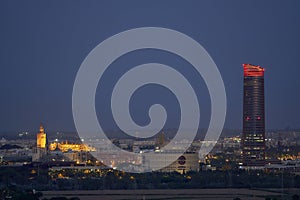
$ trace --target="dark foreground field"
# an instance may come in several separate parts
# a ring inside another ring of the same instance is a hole
[[[284,193],[279,189],[270,190],[250,189],[181,189],[176,190],[108,190],[86,191],[43,191],[44,197],[49,198],[56,196],[74,197],[78,197],[82,200],[186,200],[184,199],[191,200],[222,200],[232,200],[236,198],[240,198],[242,200],[264,200],[269,197],[271,199],[281,199],[282,196],[285,199],[292,199],[292,195],[300,193],[299,189],[284,191]]]

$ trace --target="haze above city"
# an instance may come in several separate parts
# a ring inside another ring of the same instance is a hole
[[[1,124],[0,131],[36,131],[39,123],[43,122],[48,130],[75,131],[72,113],[72,90],[76,74],[82,62],[90,51],[102,41],[113,35],[131,28],[155,26],[177,30],[191,37],[201,44],[211,56],[217,65],[222,76],[227,94],[227,114],[225,127],[232,129],[242,129],[243,79],[243,63],[251,63],[265,68],[265,87],[266,129],[300,128],[300,95],[298,88],[300,84],[298,60],[300,41],[300,25],[299,1],[268,1],[262,1],[243,2],[237,1],[194,1],[184,2],[174,1],[152,2],[130,1],[125,2],[121,1],[61,2],[16,2],[4,1],[0,3],[0,22],[1,26],[0,39],[0,64],[2,69],[0,74],[1,112],[0,118]],[[167,52],[148,50],[129,53],[114,62],[103,81],[112,81],[104,87],[98,87],[96,98],[97,111],[108,117],[101,123],[106,124],[107,129],[114,127],[109,110],[109,102],[106,98],[111,90],[111,85],[118,74],[138,64],[152,62],[164,63],[182,71],[194,85],[200,83],[194,87],[200,100],[201,118],[201,127],[207,127],[210,117],[210,102],[207,90],[201,77],[194,76],[190,66],[186,62]],[[147,124],[147,106],[156,103],[161,103],[166,106],[170,117],[168,127],[173,128],[177,127],[179,109],[177,101],[171,93],[163,88],[155,86],[146,86],[144,91],[137,92],[132,101],[131,109],[134,119],[141,124]]]

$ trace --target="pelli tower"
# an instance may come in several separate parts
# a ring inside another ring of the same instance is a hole
[[[242,144],[242,148],[243,164],[246,168],[251,167],[261,167],[265,165],[265,151],[266,147],[265,142],[265,113],[264,90],[264,68],[259,66],[255,66],[250,64],[243,64],[244,72],[244,83],[243,106],[243,123]]]

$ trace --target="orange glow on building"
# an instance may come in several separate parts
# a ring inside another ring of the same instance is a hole
[[[39,133],[37,135],[37,147],[40,148],[46,148],[46,132],[45,134],[43,126],[41,123]]]
[[[255,66],[250,64],[243,64],[244,70],[244,76],[264,76],[264,73],[265,69],[259,66]]]
[[[75,151],[95,151],[95,149],[85,144],[71,144],[66,141],[65,143],[61,142],[62,143],[53,142],[55,143],[50,143],[49,148],[50,151],[54,151],[54,150],[58,149],[63,152],[66,152],[70,150]]]

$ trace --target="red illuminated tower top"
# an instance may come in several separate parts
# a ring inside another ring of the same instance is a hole
[[[244,76],[258,77],[263,76],[264,76],[264,73],[265,69],[259,66],[255,66],[250,64],[243,64],[244,70]]]

